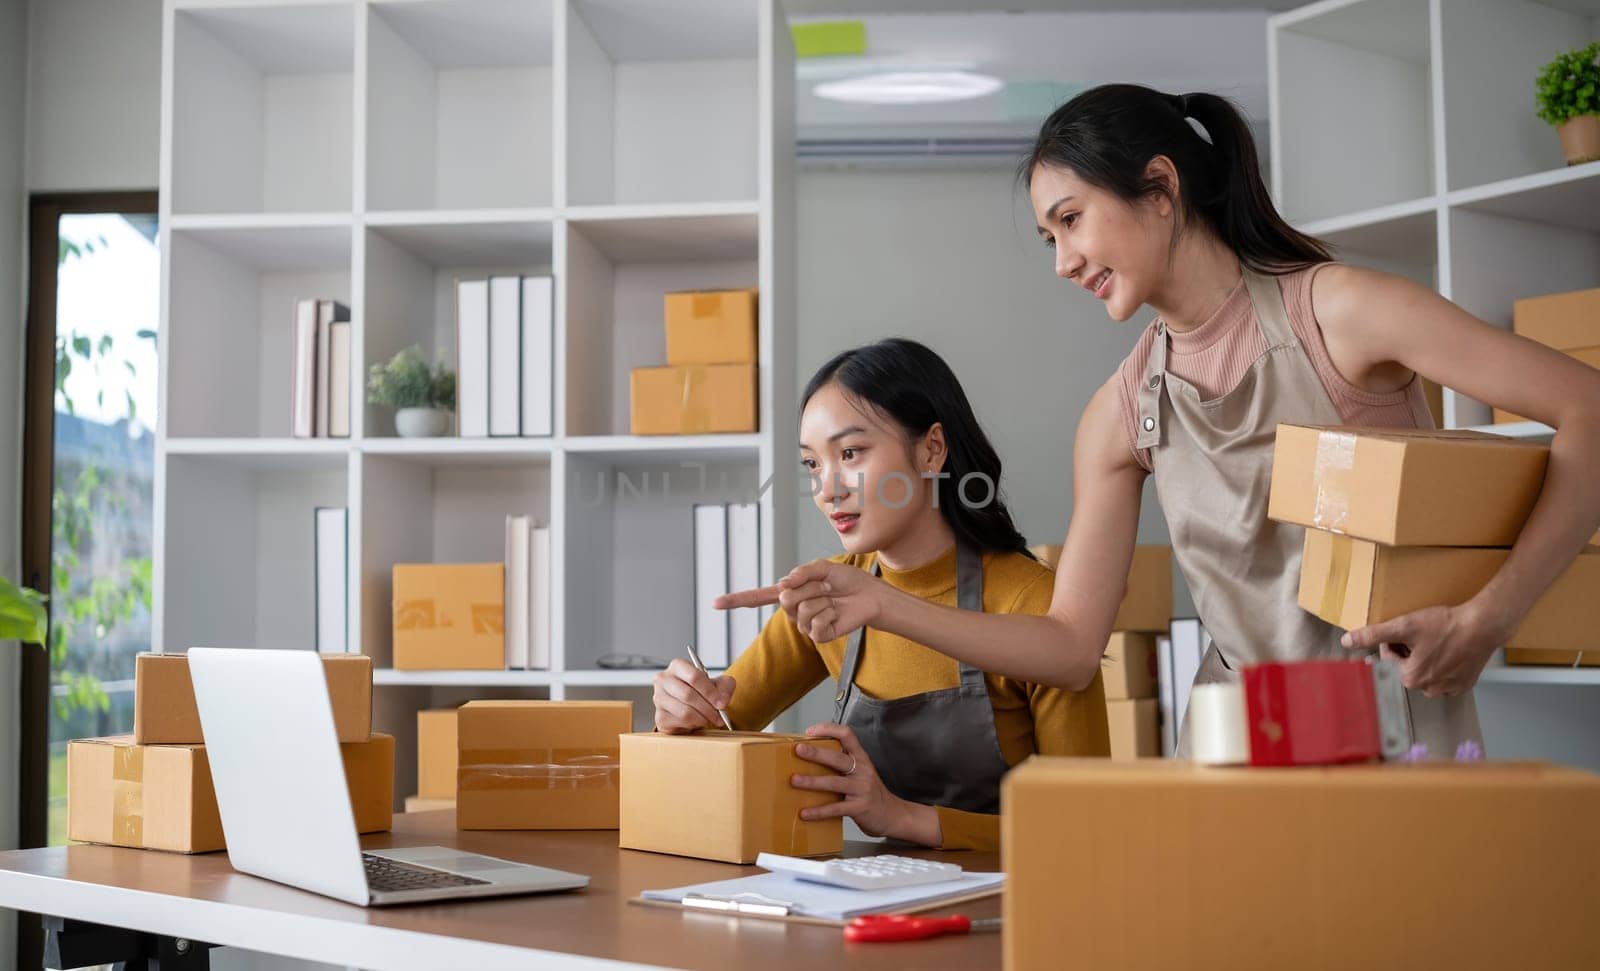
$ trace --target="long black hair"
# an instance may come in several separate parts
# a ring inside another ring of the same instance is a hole
[[[818,391],[832,382],[900,426],[911,441],[924,435],[935,423],[942,424],[948,453],[941,478],[936,479],[939,510],[959,540],[981,551],[1020,552],[1031,557],[1026,541],[1015,525],[1000,491],[1002,465],[998,454],[978,422],[962,386],[946,362],[929,347],[907,338],[891,338],[841,352],[818,369],[805,386],[800,405],[801,412]]]
[[[1171,198],[1170,186],[1146,176],[1147,163],[1160,154],[1169,158],[1178,173],[1180,227],[1202,224],[1233,249],[1244,265],[1259,272],[1279,274],[1331,259],[1326,244],[1289,226],[1277,212],[1262,181],[1253,137],[1240,111],[1226,98],[1204,92],[1176,95],[1133,84],[1107,84],[1086,90],[1055,110],[1044,122],[1033,147],[1018,168],[1018,181],[1027,187],[1038,165],[1058,166],[1131,204],[1161,193]],[[1209,137],[1209,143],[1187,120],[1197,121]]]

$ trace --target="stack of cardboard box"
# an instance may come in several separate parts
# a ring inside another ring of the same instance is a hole
[[[1513,328],[1515,333],[1556,349],[1591,367],[1600,368],[1600,288],[1516,300],[1513,305]],[[1493,414],[1495,423],[1521,422],[1526,418],[1495,408]]]
[[[1157,637],[1170,629],[1173,611],[1171,547],[1144,544],[1135,548],[1125,595],[1113,624],[1113,632],[1105,652],[1102,668],[1112,759],[1160,756],[1161,751],[1156,652]],[[1053,569],[1059,560],[1061,546],[1034,546],[1033,553]]]
[[[190,853],[207,852],[226,848],[208,764],[198,709],[185,654],[145,654],[136,657],[134,735],[71,741],[68,746],[68,837],[73,840]],[[362,833],[388,830],[392,817],[395,738],[371,732],[372,672],[370,657],[347,654],[324,654],[325,672],[357,829]]]
[[[671,292],[664,297],[667,366],[635,368],[630,376],[632,434],[640,435],[681,435],[757,431],[757,290]]]
[[[1307,527],[1299,590],[1300,607],[1347,631],[1374,624],[1429,606],[1462,604],[1479,592],[1504,563],[1541,491],[1549,449],[1544,445],[1473,432],[1279,425],[1268,513],[1271,519]],[[1554,582],[1506,643],[1508,663],[1600,663],[1593,653],[1600,643],[1600,552],[1590,547]]]

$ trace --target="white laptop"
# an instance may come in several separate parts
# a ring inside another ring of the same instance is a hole
[[[317,654],[303,651],[191,648],[188,657],[230,862],[236,870],[364,906],[579,889],[589,885],[586,876],[435,846],[361,851],[347,788],[322,663]]]

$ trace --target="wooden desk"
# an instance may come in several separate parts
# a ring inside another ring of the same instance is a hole
[[[626,902],[644,891],[758,873],[756,869],[616,848],[617,832],[457,832],[452,811],[396,815],[393,832],[362,837],[364,848],[437,844],[590,875],[587,891],[385,908],[362,908],[235,872],[223,852],[197,856],[89,845],[0,852],[0,906],[158,934],[367,969],[470,968],[616,968],[620,966],[773,971],[886,967],[997,968],[1001,964],[1000,937],[994,933],[891,944],[845,944],[838,929],[639,906]],[[904,850],[894,852],[951,860],[972,871],[998,869],[996,854]],[[975,917],[999,916],[999,896],[931,913],[963,912]],[[876,853],[876,843],[848,843],[846,856]]]

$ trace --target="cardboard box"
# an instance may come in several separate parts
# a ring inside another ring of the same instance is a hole
[[[425,798],[454,800],[456,796],[458,757],[457,722],[457,708],[417,711],[418,754],[417,758],[418,784],[417,794]]]
[[[1570,667],[1600,667],[1600,650],[1588,651],[1570,651],[1533,648],[1508,648],[1504,652],[1506,665],[1548,665]]]
[[[1567,351],[1567,355],[1592,368],[1600,368],[1600,347],[1587,347]],[[1493,412],[1493,423],[1500,424],[1527,421],[1528,419],[1494,407]]]
[[[1120,631],[1111,635],[1101,666],[1105,695],[1108,701],[1117,700],[1155,698],[1157,694],[1156,649],[1156,634]]]
[[[1392,545],[1415,546],[1509,546],[1514,543],[1542,488],[1549,446],[1477,432],[1341,427],[1278,425],[1268,511],[1271,519]]]
[[[630,375],[631,407],[631,432],[637,435],[675,435],[752,432],[757,430],[756,366],[748,364],[726,364],[635,368]]]
[[[471,564],[396,564],[393,568],[393,667],[397,670],[499,670],[505,667],[504,634],[504,567],[502,563]]]
[[[1204,767],[1181,760],[1116,761],[1034,757],[1008,774],[1002,784],[1002,865],[1005,872],[1003,966],[1009,970],[1203,968],[1257,969],[1426,968],[1475,971],[1479,969],[1600,967],[1600,939],[1593,929],[1595,875],[1600,869],[1600,776],[1555,766],[1492,762],[1417,764],[1387,763],[1305,768]]]
[[[106,738],[75,740],[68,743],[68,836],[69,840],[199,854],[225,848],[225,841],[203,744],[145,746],[134,744],[130,735]]]
[[[1135,547],[1127,583],[1127,589],[1113,624],[1113,631],[1156,632],[1165,633],[1169,629],[1173,612],[1173,578],[1170,546],[1141,545]],[[1038,545],[1030,548],[1035,556],[1052,570],[1056,569],[1062,549],[1061,545]]]
[[[632,730],[632,702],[623,701],[471,701],[458,710],[459,765],[457,775],[457,828],[534,830],[617,829],[619,822],[619,736]]]
[[[632,733],[621,736],[623,772],[620,847],[729,862],[751,864],[762,851],[800,857],[839,853],[843,843],[841,818],[813,821],[801,820],[800,810],[837,801],[837,794],[793,788],[789,779],[795,774],[826,774],[827,770],[794,754],[794,746],[801,741],[838,752],[843,750],[836,740],[775,733],[708,731],[694,734]]]
[[[411,813],[447,810],[454,811],[456,807],[456,800],[452,798],[434,798],[413,794],[405,798],[404,805],[404,812]]]
[[[1160,755],[1159,703],[1155,698],[1138,699],[1106,700],[1111,759],[1128,760],[1143,757],[1155,757]]]
[[[133,741],[137,744],[202,744],[204,740],[186,654],[141,653],[136,657]],[[363,741],[371,734],[372,714],[372,658],[357,654],[322,654],[337,736],[341,742]]]
[[[1518,334],[1560,350],[1568,350],[1600,346],[1600,288],[1596,288],[1521,299],[1513,302],[1513,330]]]
[[[1478,593],[1510,555],[1506,549],[1426,547],[1386,547],[1367,541],[1307,529],[1304,545],[1298,600],[1302,608],[1346,631],[1386,620],[1429,606],[1462,604]],[[1507,646],[1570,650],[1600,649],[1600,550],[1588,546],[1538,600],[1508,642]]]
[[[664,301],[666,340],[666,360],[669,365],[755,364],[757,360],[757,291],[753,289],[716,291],[691,291],[668,293]]]
[[[201,854],[226,847],[204,744],[138,745],[128,736],[74,740],[68,743],[68,839],[78,841]],[[367,741],[340,745],[357,831],[364,833],[389,830],[392,821],[394,737],[375,733]]]

